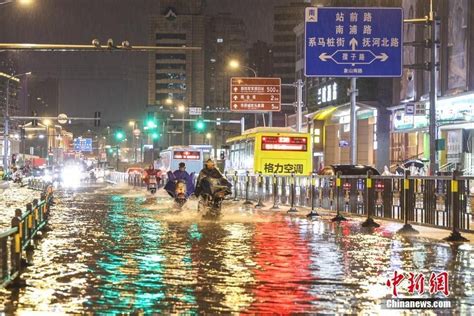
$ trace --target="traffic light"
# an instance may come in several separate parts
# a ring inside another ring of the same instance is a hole
[[[157,128],[157,124],[155,119],[153,118],[148,118],[146,122],[146,128],[150,129],[154,129]]]
[[[37,127],[38,125],[38,121],[37,119],[33,119],[32,121],[32,125],[33,127]],[[32,111],[32,116],[36,117],[37,116],[37,112],[36,111]]]
[[[199,132],[200,132],[204,131],[206,127],[205,123],[202,119],[198,119],[195,123],[195,129]]]
[[[117,131],[115,134],[115,136],[116,140],[120,141],[124,139],[125,135],[123,131]]]
[[[153,140],[157,140],[159,138],[159,134],[157,132],[153,132],[151,135]]]
[[[94,112],[94,126],[96,127],[100,127],[101,113],[102,112]]]

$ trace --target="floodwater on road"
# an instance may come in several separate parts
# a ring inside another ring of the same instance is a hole
[[[204,220],[196,211],[197,201],[189,201],[182,211],[174,210],[171,200],[160,191],[155,197],[141,189],[97,186],[58,193],[60,201],[52,210],[50,221],[51,230],[38,244],[32,264],[22,276],[28,282],[25,288],[6,290],[0,290],[0,309],[10,313],[37,311],[72,313],[181,313],[293,313],[398,314],[399,311],[382,310],[382,303],[393,291],[385,283],[395,273],[423,273],[427,279],[426,292],[428,292],[428,280],[431,273],[449,272],[451,307],[445,314],[472,314],[474,310],[474,248],[470,245],[455,245],[414,238],[394,236],[395,224],[368,231],[361,231],[359,221],[350,221],[335,225],[325,218],[312,221],[300,216],[289,216],[284,212],[256,211],[243,209],[240,202],[227,201],[221,217],[214,220]],[[401,297],[417,297],[407,293],[407,285],[397,287]]]

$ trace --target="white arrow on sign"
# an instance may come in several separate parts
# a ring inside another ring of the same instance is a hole
[[[236,100],[238,99],[238,96],[234,95],[233,99]]]
[[[332,58],[332,56],[325,54],[327,53],[322,53],[319,57],[320,60],[324,62],[325,62],[330,59]]]
[[[238,88],[236,87],[234,87],[234,92],[237,92],[238,90]]]
[[[384,62],[388,59],[388,55],[385,53],[381,53],[381,55],[377,55],[376,58],[376,59],[380,59],[383,63]]]
[[[358,45],[358,41],[354,38],[352,38],[349,43],[352,48],[352,50],[355,50],[357,45]]]
[[[233,104],[233,106],[236,110],[238,107],[238,105],[237,104]]]

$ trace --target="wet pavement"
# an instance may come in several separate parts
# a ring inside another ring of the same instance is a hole
[[[360,231],[360,221],[350,221],[335,225],[325,218],[313,221],[279,212],[244,210],[238,202],[225,202],[226,207],[219,219],[206,221],[196,212],[197,202],[189,201],[182,212],[176,211],[167,197],[160,193],[156,196],[127,187],[106,187],[98,186],[57,193],[60,201],[53,209],[50,221],[51,231],[40,241],[34,254],[33,264],[23,275],[29,286],[18,290],[0,290],[0,305],[6,312],[49,311],[72,313],[148,313],[152,312],[163,313],[279,313],[396,314],[400,312],[383,310],[381,303],[391,296],[391,289],[384,284],[394,271],[422,273],[428,278],[431,272],[448,272],[453,306],[446,314],[466,315],[474,313],[474,248],[471,244],[453,245],[423,239],[394,236],[397,225],[389,225],[370,231]],[[399,288],[400,296],[416,297],[407,293],[406,288]]]
[[[27,188],[27,186],[22,186],[9,182],[2,182],[0,189],[0,231],[10,228],[11,219],[14,215],[14,211],[17,207],[25,211],[26,209],[26,204],[31,202],[35,199],[39,199],[41,192],[32,190]]]

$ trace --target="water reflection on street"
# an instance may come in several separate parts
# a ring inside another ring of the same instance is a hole
[[[204,220],[195,212],[196,202],[191,200],[181,212],[174,211],[171,203],[165,195],[152,196],[140,190],[96,187],[74,193],[66,192],[60,197],[61,203],[54,209],[51,221],[52,231],[40,242],[32,265],[23,276],[28,282],[28,287],[18,290],[1,290],[0,301],[8,312],[38,311],[77,312],[188,312],[293,313],[301,312],[350,313],[386,313],[381,308],[381,301],[392,292],[384,283],[394,271],[424,273],[446,271],[450,273],[451,293],[454,309],[449,313],[464,314],[474,310],[474,248],[469,245],[436,244],[420,239],[409,239],[393,236],[394,225],[370,231],[361,231],[359,222],[348,221],[338,225],[326,220],[309,221],[302,217],[288,216],[283,212],[256,212],[242,209],[238,202],[229,202],[219,220]]]

